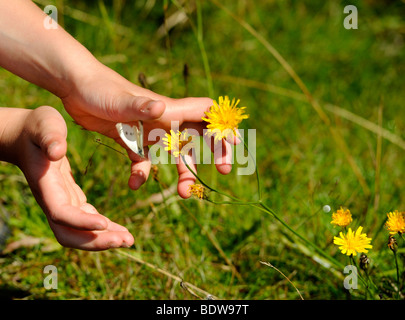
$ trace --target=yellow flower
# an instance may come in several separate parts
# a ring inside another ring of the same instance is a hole
[[[239,124],[243,119],[246,119],[250,116],[243,114],[246,107],[238,108],[237,106],[240,100],[238,99],[235,103],[235,99],[230,100],[228,96],[224,97],[220,96],[218,102],[214,101],[208,112],[205,112],[206,118],[201,118],[210,124],[207,125],[208,130],[207,133],[210,136],[214,135],[215,141],[219,141],[224,138],[232,137],[232,134],[237,135],[236,130]]]
[[[207,197],[207,191],[206,187],[200,184],[193,184],[189,186],[189,190],[188,190],[190,195],[193,195],[199,198],[200,199],[206,199]]]
[[[331,224],[337,225],[338,226],[345,227],[349,225],[352,221],[352,216],[349,209],[344,210],[342,207],[336,212],[332,214],[332,219]]]
[[[338,245],[340,250],[342,254],[351,255],[356,255],[358,251],[366,253],[373,247],[370,243],[372,239],[367,237],[366,233],[362,233],[363,227],[359,226],[356,232],[353,232],[351,228],[349,228],[347,234],[343,234],[343,232],[340,232],[339,237],[334,237],[334,244]]]
[[[192,148],[196,145],[192,142],[192,136],[188,134],[187,130],[182,131],[184,132],[177,131],[177,133],[176,133],[172,130],[170,130],[170,134],[166,133],[164,138],[162,138],[163,141],[166,146],[165,149],[167,151],[171,151],[172,153],[175,157],[179,157],[181,155],[186,155],[190,150]]]
[[[405,212],[400,212],[396,210],[387,214],[388,219],[385,225],[391,235],[395,235],[397,233],[405,233]]]

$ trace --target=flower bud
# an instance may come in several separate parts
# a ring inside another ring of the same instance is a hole
[[[370,263],[370,259],[363,253],[362,255],[361,253],[360,260],[360,268],[365,271],[368,269]]]
[[[200,184],[193,184],[189,186],[189,194],[192,195],[193,195],[200,199],[208,199],[208,195],[209,191],[207,188]]]
[[[397,242],[394,236],[390,235],[388,239],[388,246],[395,254],[396,250],[397,252],[398,246]]]

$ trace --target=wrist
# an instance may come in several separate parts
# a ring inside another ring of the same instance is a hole
[[[82,55],[77,51],[66,59],[64,74],[63,83],[63,91],[55,94],[62,100],[70,96],[75,96],[78,92],[82,92],[89,85],[97,79],[102,77],[100,70],[105,66],[102,64],[89,52],[86,53],[84,50],[88,51],[84,47],[79,51],[83,50]]]
[[[45,32],[51,32],[55,31],[55,34],[50,36],[52,40],[52,45],[48,47],[47,56],[43,63],[46,63],[44,75],[50,77],[40,85],[40,86],[46,89],[62,99],[68,96],[74,90],[76,85],[81,82],[81,79],[88,77],[100,62],[82,45],[63,29],[61,28],[55,30],[48,30]]]
[[[61,46],[63,52],[60,52],[57,58],[59,62],[57,62],[61,69],[59,71],[58,78],[54,80],[60,83],[58,87],[53,93],[61,99],[63,99],[68,96],[84,83],[86,79],[92,76],[95,71],[99,69],[99,65],[103,65],[82,45],[72,38],[73,40],[69,46]],[[70,35],[66,36],[70,38]]]

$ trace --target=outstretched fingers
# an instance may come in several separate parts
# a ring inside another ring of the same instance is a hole
[[[62,160],[55,162],[50,162],[47,168],[42,172],[38,172],[39,176],[36,181],[34,176],[28,178],[29,183],[37,201],[43,209],[47,216],[49,222],[60,225],[80,230],[103,230],[107,228],[108,224],[108,219],[100,214],[94,209],[88,211],[89,205],[86,206],[86,197],[82,190],[75,182],[71,173],[69,163],[65,156]]]
[[[134,241],[132,236],[125,227],[119,225],[113,222],[99,213],[94,206],[86,202],[86,198],[83,192],[70,175],[70,168],[66,158],[63,158],[58,170],[54,170],[58,163],[51,163],[50,167],[39,183],[39,192],[36,197],[46,213],[48,221],[59,243],[64,246],[86,250],[105,250],[111,248],[124,247],[128,247],[132,245]],[[52,197],[46,196],[50,194],[47,186],[52,185]],[[59,172],[62,176],[57,176]]]
[[[125,227],[119,225],[111,221],[109,221],[106,229],[99,231],[96,230],[90,231],[79,230],[63,226],[55,226],[50,223],[51,226],[59,243],[64,246],[83,250],[94,251],[106,250],[111,248],[128,247],[132,246],[134,242],[134,238]]]

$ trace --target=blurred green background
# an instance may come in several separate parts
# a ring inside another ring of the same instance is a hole
[[[265,202],[297,232],[346,266],[348,260],[332,242],[339,230],[330,224],[331,214],[342,206],[352,211],[354,228],[361,225],[372,240],[370,275],[384,299],[395,298],[396,271],[392,253],[386,246],[388,234],[384,227],[387,212],[405,209],[404,189],[405,110],[404,106],[405,68],[405,1],[327,1],[257,0],[215,1],[101,0],[92,2],[60,0],[56,1],[36,1],[39,7],[53,3],[58,9],[58,22],[102,62],[139,86],[139,75],[145,75],[148,88],[160,94],[172,97],[229,95],[240,99],[250,117],[241,124],[242,129],[256,129],[257,160]],[[3,233],[0,261],[0,297],[32,299],[196,299],[205,297],[205,292],[223,299],[300,299],[294,284],[304,299],[364,299],[364,286],[350,292],[343,287],[344,271],[333,268],[270,216],[250,206],[215,205],[195,199],[182,200],[169,188],[178,182],[175,165],[158,165],[157,181],[151,178],[136,193],[128,188],[129,160],[118,153],[95,142],[97,137],[110,146],[114,144],[97,134],[81,130],[72,120],[56,97],[2,69],[0,73],[0,106],[31,108],[50,104],[62,113],[68,124],[68,155],[76,181],[82,187],[90,202],[104,215],[128,228],[136,240],[131,249],[100,252],[87,252],[61,247],[56,241],[21,172],[10,164],[0,163],[0,229]],[[256,176],[237,176],[235,168],[229,176],[217,175],[210,165],[200,165],[200,175],[221,189],[248,201],[257,200]],[[314,99],[311,103],[285,68],[269,49],[271,44],[302,81]],[[358,8],[358,30],[345,30],[343,8],[350,4]],[[43,285],[45,265],[56,265],[58,272],[58,289],[46,290]],[[404,280],[403,249],[399,250],[402,292]],[[178,278],[196,287],[182,288]],[[328,204],[332,211],[326,213],[322,208]],[[260,261],[268,262],[278,269],[263,265]],[[161,189],[170,191],[162,199]]]

